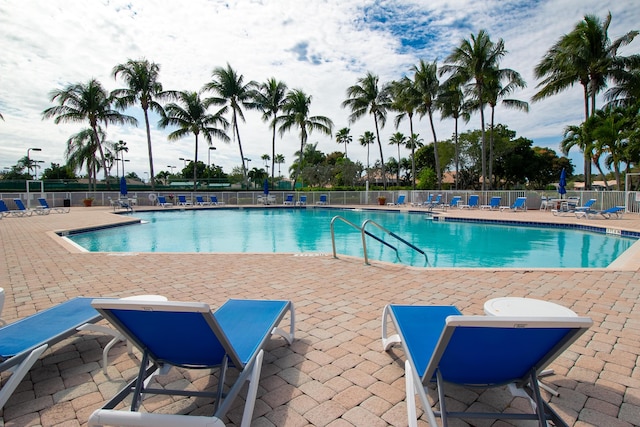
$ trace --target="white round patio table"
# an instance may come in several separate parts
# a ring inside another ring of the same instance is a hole
[[[531,298],[513,297],[503,297],[487,300],[484,305],[484,310],[485,314],[493,316],[533,316],[556,317],[573,317],[578,315],[575,312],[565,307],[555,303]]]

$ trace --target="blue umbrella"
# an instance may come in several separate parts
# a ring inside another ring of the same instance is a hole
[[[267,195],[269,194],[269,184],[268,179],[265,179],[264,182],[264,194]]]
[[[564,168],[563,168],[561,172],[560,178],[558,186],[558,192],[561,196],[562,199],[562,195],[566,194],[566,172]]]
[[[123,176],[120,181],[120,193],[122,196],[126,196],[128,193],[127,187],[127,183],[125,177]]]

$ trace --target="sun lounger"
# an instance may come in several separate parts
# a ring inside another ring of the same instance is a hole
[[[225,203],[226,202],[218,201],[217,196],[213,195],[214,196],[210,196],[210,200],[212,205],[216,205],[216,206],[220,205],[224,205]]]
[[[137,377],[101,409],[94,411],[89,420],[89,426],[108,424],[158,426],[216,425],[223,426],[221,421],[247,380],[249,384],[241,426],[250,426],[260,376],[264,347],[274,333],[283,336],[289,344],[294,340],[294,308],[290,301],[261,300],[229,300],[213,313],[205,303],[130,301],[110,299],[93,301],[93,305],[115,328],[142,351],[142,359]],[[180,395],[215,398],[213,417],[152,414],[137,412],[142,398],[146,394]],[[150,377],[172,366],[194,369],[219,368],[218,386],[216,393],[181,389],[153,388],[147,383]],[[240,371],[229,390],[225,390],[226,370],[233,367]],[[116,406],[132,393],[130,412],[115,410]],[[288,312],[290,317],[290,325],[288,333],[277,327]]]
[[[499,196],[493,196],[495,197],[491,197],[490,202],[488,205],[481,205],[480,208],[481,209],[495,210],[499,210],[500,208],[501,197]]]
[[[11,210],[7,207],[6,203],[2,200],[0,200],[0,214],[4,217],[12,216],[19,217],[23,217],[28,216],[24,211],[16,210]]]
[[[397,200],[394,204],[393,202],[387,203],[387,205],[392,206],[400,206],[405,204],[405,201],[406,195],[402,194],[403,195],[399,195]]]
[[[287,194],[283,203],[285,205],[294,205],[294,195],[292,194]]]
[[[190,206],[192,205],[191,201],[188,201],[184,195],[178,195],[178,205],[183,207]]]
[[[478,208],[479,206],[479,195],[470,195],[467,204],[462,204],[458,206],[462,209],[469,209]]]
[[[509,210],[513,212],[524,211],[528,210],[527,209],[526,202],[527,198],[525,197],[517,197],[513,204],[510,206],[502,206],[498,209],[501,211],[505,210]]]
[[[327,196],[326,194],[321,194],[320,197],[319,201],[316,202],[317,205],[327,205],[328,201]]]
[[[168,207],[173,206],[173,204],[169,202],[166,201],[166,197],[164,196],[159,196],[158,195],[157,200],[158,205],[163,207],[164,208]]]
[[[62,213],[69,213],[71,208],[67,207],[50,207],[46,199],[44,198],[38,198],[38,201],[41,209],[48,210],[49,212]]]
[[[42,353],[50,346],[76,333],[79,327],[88,323],[94,323],[101,319],[101,315],[91,306],[92,298],[75,298],[17,321],[0,328],[0,372],[12,369],[12,374],[0,391],[0,408],[2,408],[21,381]]]
[[[464,316],[454,306],[412,306],[388,305],[383,309],[382,342],[385,352],[397,343],[401,343],[406,359],[405,366],[406,398],[409,426],[417,426],[417,415],[414,394],[418,394],[430,426],[437,427],[436,417],[441,417],[444,426],[449,418],[476,419],[525,419],[538,420],[539,426],[546,425],[546,420],[553,420],[555,426],[567,426],[541,397],[537,378],[539,374],[592,325],[591,319],[583,317],[520,317]],[[531,399],[534,413],[519,413],[455,412],[446,406],[445,393],[453,393],[444,389],[451,385],[466,387],[496,387],[508,384],[512,393]],[[438,395],[439,410],[433,410],[424,387],[435,382]],[[392,321],[397,334],[391,336],[387,335],[388,319]]]
[[[204,196],[196,196],[196,205],[203,206],[212,204],[210,203],[212,202],[205,201],[203,197]]]
[[[624,215],[625,210],[625,206],[616,206],[603,210],[595,210],[589,209],[582,211],[576,211],[575,214],[578,219],[583,217],[588,219],[593,218],[599,215],[605,219],[609,219],[613,217],[620,218]]]

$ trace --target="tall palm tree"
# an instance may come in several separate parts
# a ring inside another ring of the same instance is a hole
[[[297,173],[293,182],[293,189],[300,174],[303,161],[304,148],[309,136],[314,130],[330,136],[333,128],[333,122],[328,117],[322,116],[310,116],[310,106],[312,97],[306,95],[301,89],[293,89],[287,93],[285,103],[283,107],[283,115],[280,122],[279,133],[281,135],[295,127],[300,128],[300,160],[298,163]]]
[[[459,177],[460,151],[458,137],[458,129],[459,119],[464,120],[466,124],[470,119],[470,104],[466,100],[462,88],[461,82],[455,76],[446,80],[441,86],[441,92],[438,98],[438,105],[441,112],[441,119],[448,118],[454,118],[455,174],[455,189],[458,189]]]
[[[122,114],[112,108],[114,98],[102,86],[98,80],[93,79],[85,84],[81,83],[70,84],[63,89],[54,90],[50,93],[51,101],[59,104],[43,111],[43,119],[54,118],[54,124],[88,121],[93,133],[94,142],[100,154],[101,165],[105,165],[105,158],[98,130],[100,122],[106,126],[112,124],[137,124],[137,120],[133,117]],[[107,180],[107,172],[105,167],[105,180]]]
[[[414,135],[413,126],[413,116],[416,110],[419,106],[421,102],[421,96],[411,80],[406,76],[400,80],[392,82],[390,88],[392,100],[392,104],[391,108],[399,113],[395,119],[395,127],[398,129],[399,124],[405,117],[409,119],[410,135]],[[411,152],[411,165],[412,189],[416,190],[415,155],[415,143],[410,146]]]
[[[370,131],[366,131],[360,136],[359,141],[361,145],[362,146],[366,146],[367,148],[367,174],[370,167],[370,158],[369,154],[370,154],[369,146],[375,142],[375,134]]]
[[[495,108],[501,99],[503,107],[521,110],[525,112],[529,112],[529,105],[527,102],[515,99],[509,99],[505,98],[517,89],[526,87],[526,83],[519,73],[511,69],[494,69],[491,78],[487,80],[486,92],[487,100],[491,110],[490,128],[489,161],[488,174],[490,178],[490,183],[493,178],[494,140],[495,114]]]
[[[400,132],[396,132],[390,137],[389,142],[390,145],[397,145],[398,155],[398,161],[397,182],[399,186],[400,180],[400,166],[401,162],[400,151],[400,146],[406,146],[408,139],[405,135]]]
[[[609,154],[607,161],[613,168],[617,186],[620,190],[621,182],[621,173],[620,168],[628,143],[627,131],[630,127],[631,119],[623,108],[610,108],[612,109],[599,110],[587,120],[587,124],[593,137],[596,152],[605,153]]]
[[[437,183],[437,188],[440,189],[442,185],[442,174],[438,152],[438,143],[433,118],[433,113],[437,106],[437,98],[440,92],[440,84],[438,78],[437,62],[435,60],[431,63],[427,63],[423,60],[420,60],[418,65],[413,65],[412,70],[414,73],[414,86],[419,93],[421,101],[416,111],[420,114],[420,117],[428,116],[433,138],[434,150],[434,163],[436,171]]]
[[[167,92],[167,96],[176,101],[165,105],[163,114],[158,124],[163,128],[170,126],[176,126],[179,128],[168,135],[168,141],[177,140],[191,134],[195,135],[194,166],[193,170],[194,192],[197,188],[197,177],[198,151],[199,136],[202,135],[207,142],[211,145],[214,137],[219,138],[228,143],[229,138],[225,131],[228,126],[228,122],[219,112],[215,114],[211,114],[206,111],[209,106],[208,100],[201,100],[197,92],[184,91],[178,92],[173,91]]]
[[[387,183],[383,151],[379,131],[386,124],[387,111],[391,106],[390,85],[379,87],[379,77],[369,72],[365,76],[357,80],[357,84],[347,88],[347,99],[342,103],[342,107],[350,107],[351,113],[348,120],[352,123],[368,113],[372,115],[374,120],[376,135],[380,153],[381,167],[383,178],[383,186],[386,190]]]
[[[341,129],[336,133],[336,142],[339,144],[344,144],[345,148],[345,158],[347,158],[347,146],[351,141],[352,143],[352,137],[350,134],[350,128],[346,127]]]
[[[203,91],[211,91],[215,94],[208,103],[223,106],[219,113],[221,115],[227,114],[229,107],[231,110],[231,124],[234,137],[237,138],[242,166],[244,180],[246,181],[247,173],[239,130],[238,124],[238,120],[245,121],[244,114],[242,108],[256,109],[257,105],[254,101],[255,89],[258,85],[254,80],[244,85],[244,76],[238,73],[227,63],[226,68],[220,67],[215,68],[212,74],[213,80],[203,86]]]
[[[487,174],[486,159],[486,143],[485,120],[484,114],[486,83],[493,70],[497,68],[501,59],[506,53],[503,40],[501,38],[495,44],[485,30],[480,30],[477,35],[471,35],[469,40],[465,39],[445,60],[446,64],[441,67],[441,73],[450,73],[462,82],[467,85],[467,92],[473,94],[479,103],[478,108],[480,112],[482,147],[482,191],[486,189]]]
[[[262,121],[270,121],[270,126],[272,130],[272,154],[271,172],[272,182],[274,177],[276,156],[275,150],[276,132],[276,127],[278,115],[284,105],[287,89],[287,85],[283,82],[279,81],[274,78],[270,78],[264,83],[262,83],[254,93],[254,100],[258,109],[262,112]]]
[[[149,164],[149,168],[151,180],[151,190],[155,190],[154,168],[150,127],[148,115],[149,110],[161,113],[162,107],[157,101],[162,99],[162,84],[158,81],[159,65],[143,58],[138,60],[133,60],[129,59],[126,63],[117,65],[113,68],[112,73],[114,79],[121,77],[127,85],[127,88],[113,90],[112,94],[116,97],[118,106],[123,109],[133,105],[139,103],[144,115],[148,149]]]
[[[542,79],[537,86],[540,90],[531,98],[534,102],[562,92],[568,89],[578,82],[582,85],[585,121],[590,117],[590,100],[592,115],[596,110],[595,100],[598,93],[606,87],[607,80],[616,75],[627,66],[640,60],[638,55],[626,58],[617,55],[618,49],[630,43],[637,35],[638,31],[630,31],[612,42],[608,36],[608,28],[611,21],[610,12],[603,23],[595,15],[586,15],[582,21],[578,23],[570,33],[562,36],[543,57],[534,70],[536,78]],[[591,161],[590,152],[583,152],[584,156],[585,190],[591,187]]]

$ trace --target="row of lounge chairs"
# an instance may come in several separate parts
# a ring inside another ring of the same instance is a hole
[[[217,196],[211,194],[208,201],[202,196],[196,196],[196,205],[201,206],[217,206],[224,205],[224,202],[218,201]],[[165,208],[174,206],[173,202],[168,202],[166,196],[157,196],[157,201],[158,206]],[[177,206],[181,206],[184,207],[193,205],[191,201],[187,200],[185,195],[178,195]]]
[[[140,349],[142,356],[137,376],[100,409],[93,412],[88,421],[88,426],[111,425],[162,426],[225,426],[222,420],[245,383],[249,382],[241,426],[250,426],[257,393],[265,347],[276,334],[291,344],[295,337],[295,316],[293,302],[285,300],[229,300],[213,312],[206,303],[102,298],[76,298],[0,328],[0,371],[14,370],[0,392],[0,409],[37,359],[48,347],[73,334],[84,326],[106,318],[122,337]],[[509,418],[537,420],[541,426],[551,419],[556,426],[566,425],[541,397],[537,376],[592,325],[591,318],[574,316],[567,317],[525,316],[512,317],[463,315],[455,306],[421,306],[387,305],[382,312],[382,346],[385,352],[398,343],[404,348],[407,414],[410,427],[418,425],[414,394],[418,395],[430,425],[436,427],[436,417],[441,417],[445,426],[448,418]],[[511,392],[530,400],[534,411],[528,414],[452,412],[445,405],[445,386],[494,387],[512,383]],[[212,416],[180,415],[138,412],[142,400],[146,394],[177,395],[216,398]],[[194,391],[192,386],[185,389],[153,388],[149,383],[153,376],[166,374],[171,366],[193,369],[218,368],[218,386],[215,392]],[[433,383],[437,386],[440,410],[434,412],[425,388]],[[235,368],[238,372],[225,383],[227,369]],[[280,328],[280,323],[289,315],[289,330]],[[131,410],[117,409],[126,398]],[[388,335],[388,324],[393,324],[396,334]]]
[[[45,198],[38,198],[39,206],[35,209],[30,209],[25,206],[22,200],[18,198],[14,198],[13,201],[17,208],[18,209],[9,209],[4,200],[0,200],[0,218],[12,216],[15,217],[26,217],[31,216],[35,213],[37,215],[47,215],[50,213],[69,213],[71,208],[65,207],[50,207]]]
[[[606,219],[617,218],[621,218],[624,214],[625,210],[625,206],[614,206],[606,209],[598,210],[593,207],[597,200],[593,198],[586,201],[584,205],[578,206],[574,203],[565,202],[561,203],[559,209],[551,209],[553,215],[558,216],[566,215],[567,214],[576,216],[576,218],[582,218],[589,219],[599,217]]]
[[[518,197],[511,205],[505,206],[501,205],[501,196],[495,196],[491,198],[489,204],[484,205],[480,205],[480,195],[470,195],[467,203],[462,203],[462,196],[455,196],[447,203],[442,200],[442,194],[435,195],[435,199],[432,193],[425,202],[419,203],[412,203],[412,206],[419,207],[424,207],[431,211],[434,209],[439,208],[445,210],[448,208],[471,209],[504,210],[509,210],[515,212],[527,210],[526,201],[526,197]],[[398,201],[404,201],[404,196],[400,195]]]

